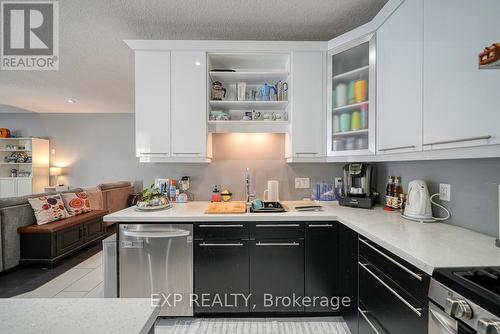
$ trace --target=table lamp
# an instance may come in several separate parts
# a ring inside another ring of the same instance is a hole
[[[54,176],[55,178],[55,182],[54,186],[57,186],[58,184],[58,176],[62,175],[62,171],[61,167],[57,167],[53,166],[54,167],[50,167],[49,172],[50,176]]]

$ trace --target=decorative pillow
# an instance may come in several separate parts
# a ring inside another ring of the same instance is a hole
[[[65,207],[62,198],[60,194],[56,194],[33,198],[28,198],[29,202],[33,210],[38,224],[40,225],[48,223],[66,218],[70,216]]]
[[[85,213],[91,211],[91,206],[88,193],[84,191],[83,192],[71,193],[61,193],[66,208],[69,214],[73,216]]]

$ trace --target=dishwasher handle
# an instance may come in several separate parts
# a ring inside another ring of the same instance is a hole
[[[190,231],[186,230],[176,230],[172,231],[122,231],[123,235],[130,237],[145,238],[172,238],[188,236],[190,235]]]

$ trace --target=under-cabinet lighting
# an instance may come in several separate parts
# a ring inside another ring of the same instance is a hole
[[[196,66],[201,66],[201,62],[197,61],[195,63]]]

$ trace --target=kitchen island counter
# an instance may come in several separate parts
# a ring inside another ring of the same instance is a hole
[[[446,267],[500,266],[500,249],[495,247],[495,238],[459,227],[443,223],[421,223],[404,220],[398,212],[388,212],[379,207],[371,210],[342,207],[335,204],[323,204],[323,210],[316,212],[300,212],[292,210],[284,213],[211,214],[204,214],[209,202],[192,202],[183,204],[173,204],[172,208],[168,210],[145,212],[136,210],[132,207],[111,214],[104,217],[104,221],[123,223],[155,223],[238,222],[258,222],[299,221],[303,222],[322,221],[338,221],[388,250],[427,273],[431,275],[435,268]]]

